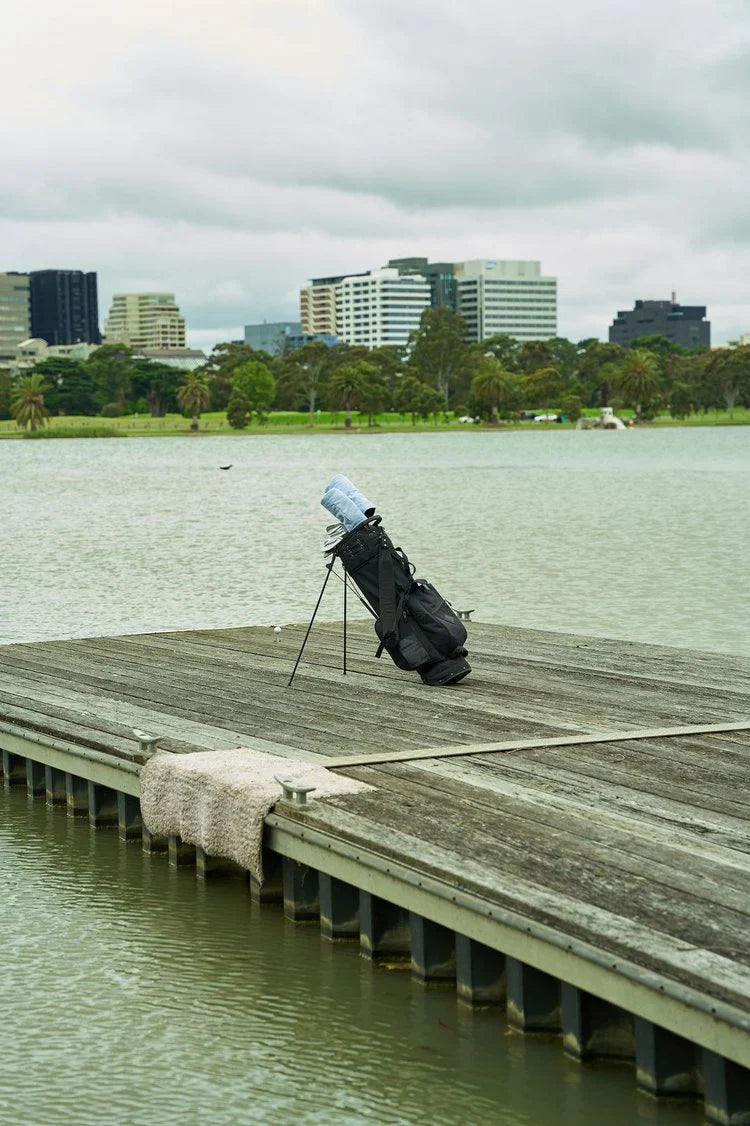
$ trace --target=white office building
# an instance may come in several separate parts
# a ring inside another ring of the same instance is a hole
[[[430,306],[430,285],[422,275],[399,275],[397,268],[381,268],[362,276],[345,277],[338,288],[337,305],[338,336],[345,342],[372,348],[383,346],[403,346],[407,344],[410,334],[419,328],[422,311]]]
[[[419,328],[422,312],[431,305],[431,288],[426,278],[420,275],[401,275],[397,269],[385,267],[361,274],[315,280],[302,289],[300,297],[302,327],[305,332],[330,333],[346,343],[370,348],[407,345],[410,333]]]
[[[557,278],[542,275],[540,261],[482,259],[455,263],[454,271],[457,282],[457,311],[466,323],[468,341],[478,342],[499,334],[506,334],[522,342],[529,340],[544,340],[557,336]]]

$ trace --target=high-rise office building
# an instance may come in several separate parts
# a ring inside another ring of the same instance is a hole
[[[354,275],[343,279],[337,292],[337,313],[338,335],[345,342],[370,348],[385,346],[405,347],[412,332],[418,330],[423,310],[430,307],[430,285],[422,275],[400,275],[396,269],[383,268],[371,271],[365,275]]]
[[[480,259],[454,263],[457,289],[456,311],[464,318],[468,341],[479,342],[496,335],[505,334],[519,341],[544,340],[557,336],[557,278],[542,275],[540,261]]]
[[[186,335],[185,318],[181,315],[173,293],[114,294],[105,327],[106,343],[124,343],[135,349],[184,349],[186,345]]]
[[[661,335],[683,348],[710,347],[710,322],[706,320],[706,306],[684,306],[677,304],[674,292],[670,300],[636,300],[633,310],[619,310],[609,329],[609,340],[628,348],[637,337],[648,335]]]
[[[407,344],[410,334],[418,328],[422,312],[431,305],[430,284],[423,275],[414,273],[402,274],[398,269],[386,267],[364,273],[316,279],[300,291],[302,332],[335,336],[346,343],[372,348],[383,346],[403,346]]]
[[[29,284],[29,275],[24,273],[8,272],[0,274],[0,366],[14,360],[18,346],[31,336],[31,326]]]
[[[422,301],[423,285],[427,286],[427,306],[448,308],[462,316],[466,325],[467,342],[479,342],[495,335],[506,334],[520,341],[548,339],[557,335],[557,278],[542,275],[539,261],[482,259],[454,263],[446,262],[430,263],[426,257],[406,257],[389,260],[388,267],[363,274],[315,279],[300,291],[302,331],[332,333],[349,342],[353,342],[355,322],[345,316],[344,294],[367,289],[377,277],[399,278],[398,284],[391,279],[390,286],[402,285],[404,294],[412,281],[417,288],[412,300]],[[395,310],[391,317],[391,324],[395,324]],[[405,306],[399,312],[409,315]],[[365,325],[361,318],[357,326]]]
[[[40,270],[30,272],[31,336],[44,340],[51,345],[61,345],[77,343],[100,343],[101,337],[98,320],[97,276],[95,272],[85,272],[74,270]]]
[[[542,276],[539,262],[482,259],[455,263],[448,262],[430,263],[426,258],[408,257],[389,260],[389,264],[403,274],[420,273],[430,282],[432,307],[446,307],[464,317],[467,329],[467,341],[478,342],[497,334],[506,334],[520,340],[547,339],[557,334],[557,299],[556,278]]]
[[[457,283],[454,264],[449,262],[430,263],[427,258],[417,257],[389,259],[388,267],[396,268],[400,274],[408,275],[413,274],[419,274],[425,277],[430,284],[431,300],[431,307],[446,307],[456,312],[457,300]]]

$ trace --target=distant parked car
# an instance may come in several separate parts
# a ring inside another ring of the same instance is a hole
[[[458,422],[462,424],[471,424],[478,420],[473,417],[468,415],[458,417]]]
[[[555,422],[562,421],[561,416],[556,413],[548,413],[542,414],[534,415],[533,420],[535,422]]]

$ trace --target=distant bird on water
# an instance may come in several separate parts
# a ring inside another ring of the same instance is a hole
[[[218,468],[222,470],[228,470],[232,468],[232,464],[219,466]]]

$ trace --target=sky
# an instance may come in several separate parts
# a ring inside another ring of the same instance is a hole
[[[714,346],[750,330],[750,0],[659,0],[648,5],[621,0],[464,0],[127,0],[28,1],[11,5],[3,16],[5,111],[0,121],[0,270],[62,268],[97,270],[102,322],[113,292],[174,291],[196,348],[240,337],[244,323],[298,318],[298,288],[311,276],[362,271],[407,254],[442,260],[522,258],[541,260],[543,274],[558,276],[560,336],[604,339],[615,312],[644,297],[707,305]]]

